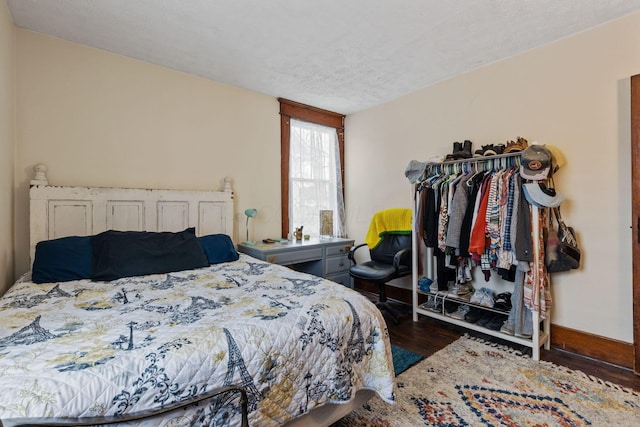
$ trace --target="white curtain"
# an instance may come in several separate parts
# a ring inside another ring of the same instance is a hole
[[[344,225],[345,221],[339,148],[337,133],[335,128],[315,124],[298,120],[290,119],[289,191],[289,222],[291,230],[303,226],[303,234],[314,236],[320,236],[320,210],[331,210],[333,214],[333,237],[345,237],[346,233]]]

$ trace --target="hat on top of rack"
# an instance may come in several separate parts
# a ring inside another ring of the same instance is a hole
[[[552,188],[548,188],[543,182],[535,182],[531,183],[525,183],[523,186],[523,190],[526,200],[531,204],[539,208],[550,207],[558,207],[564,200],[564,196]]]
[[[543,180],[547,178],[552,165],[552,155],[545,145],[529,145],[526,149],[522,151],[520,174],[523,178],[531,180]]]
[[[411,160],[407,166],[405,170],[405,175],[410,182],[411,183],[417,183],[422,177],[425,171],[427,164],[426,162],[420,162],[416,160]]]
[[[545,144],[546,148],[551,152],[552,156],[552,162],[553,168],[551,172],[553,174],[563,167],[567,163],[566,159],[564,155],[555,145]]]

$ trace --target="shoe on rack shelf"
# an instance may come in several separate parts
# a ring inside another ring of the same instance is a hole
[[[495,148],[493,144],[487,144],[489,145],[482,146],[483,150],[483,156],[490,156],[497,155],[498,153]]]
[[[429,291],[433,293],[438,293],[439,289],[439,285],[438,285],[437,281],[432,281],[431,285],[430,283]]]
[[[427,310],[435,311],[436,307],[438,303],[437,299],[433,296],[429,296],[426,302],[419,305],[419,308]]]
[[[464,141],[460,150],[456,153],[454,153],[455,158],[458,159],[468,159],[473,157],[472,146],[472,142],[469,140],[464,140]]]
[[[532,334],[524,333],[515,333],[514,335],[517,337],[528,339],[530,339],[532,338]]]
[[[446,296],[452,298],[457,298],[458,296],[459,286],[461,286],[457,283],[453,283],[448,289]]]
[[[484,311],[481,316],[477,321],[476,323],[477,325],[486,327],[487,324],[492,320],[495,315],[495,313],[488,311]]]
[[[462,143],[456,141],[456,142],[453,143],[453,146],[452,153],[446,155],[445,160],[455,160],[459,159],[458,155],[462,150]]]
[[[507,316],[502,314],[494,314],[490,321],[485,324],[485,326],[489,329],[497,331],[501,329],[501,328],[507,320]]]
[[[464,320],[470,323],[476,323],[482,316],[484,312],[485,311],[481,309],[476,307],[470,307],[468,312],[464,315]]]
[[[420,290],[425,292],[429,292],[431,290],[430,288],[434,281],[432,279],[425,277],[423,277],[418,280],[418,285]]]
[[[483,287],[476,290],[470,299],[470,302],[491,308],[494,306],[494,302],[493,291],[488,288]]]
[[[519,137],[517,137],[517,141],[507,141],[506,147],[503,152],[506,154],[514,152],[518,152],[522,151],[526,148],[528,147],[528,142],[525,138]]]
[[[458,303],[452,301],[446,300],[445,300],[443,304],[444,304],[444,310],[445,314],[449,314],[454,312],[458,309],[459,305]]]
[[[512,293],[508,292],[497,294],[494,301],[494,308],[507,312],[511,310],[512,306],[511,299]]]
[[[447,313],[448,316],[455,319],[461,320],[465,320],[465,315],[469,312],[470,308],[468,305],[464,304],[460,304],[458,308],[455,312],[449,313]]]
[[[507,321],[500,327],[500,332],[513,336],[515,331],[515,327],[514,324]]]
[[[464,283],[464,284],[459,285],[457,297],[464,300],[469,301],[472,295],[475,291],[475,290],[472,285],[468,283]]]
[[[465,300],[468,301],[472,297],[470,296],[474,293],[474,289],[472,285],[468,283],[453,283],[449,288],[447,292],[447,297]]]
[[[431,311],[438,313],[443,313],[443,303],[444,299],[443,296],[439,296],[429,295],[427,301],[424,303],[419,305],[419,308]],[[451,311],[455,311],[455,307],[454,309]]]

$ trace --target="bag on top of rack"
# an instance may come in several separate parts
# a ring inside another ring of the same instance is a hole
[[[560,213],[559,206],[551,209],[552,213],[545,251],[547,271],[550,273],[567,271],[579,268],[581,255],[581,252],[577,242],[573,228],[566,225],[563,220]],[[554,226],[553,217],[555,217],[557,224],[557,230]]]

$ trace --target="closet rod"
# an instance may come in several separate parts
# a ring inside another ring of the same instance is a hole
[[[496,155],[477,157],[473,157],[464,159],[443,161],[444,162],[437,162],[431,164],[435,165],[446,165],[462,163],[468,162],[491,161],[489,160],[515,157],[519,156],[523,153],[520,151],[518,152],[510,153],[506,154]]]

